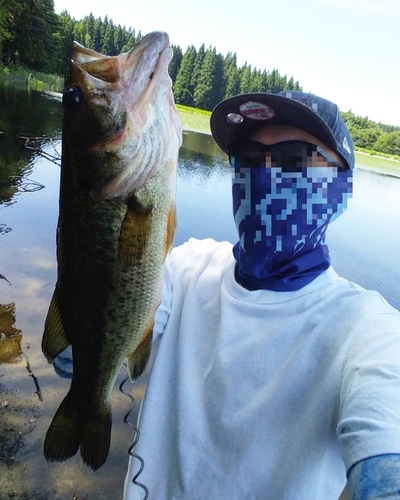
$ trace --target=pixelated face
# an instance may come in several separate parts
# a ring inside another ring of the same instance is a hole
[[[307,244],[313,247],[320,243],[325,233],[326,225],[344,211],[352,191],[352,171],[343,169],[339,163],[317,145],[302,141],[287,141],[270,145],[266,145],[252,140],[237,144],[230,152],[230,162],[233,168],[233,209],[241,245],[246,252],[253,251],[255,247],[267,248],[272,251],[293,250],[295,253]]]
[[[271,145],[288,141],[298,141],[305,142],[316,145],[335,161],[344,168],[345,168],[343,160],[336,152],[331,149],[324,143],[315,136],[296,127],[283,125],[264,125],[258,128],[249,135],[246,139],[253,141],[259,142],[266,145]]]
[[[334,167],[341,171],[342,166],[331,156],[318,146],[314,144],[302,141],[287,141],[269,145],[254,141],[243,141],[232,147],[229,153],[230,162],[232,166],[238,165],[242,165],[246,167],[259,167],[264,168],[279,167],[284,171],[295,171],[303,168],[314,167]]]

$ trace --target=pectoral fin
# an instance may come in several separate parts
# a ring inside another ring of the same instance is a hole
[[[42,340],[42,351],[50,364],[52,363],[57,356],[68,347],[70,343],[68,341],[64,329],[58,304],[57,293],[57,288],[53,295],[45,323],[44,332]]]
[[[170,209],[168,216],[167,225],[167,229],[165,242],[164,253],[164,259],[172,248],[173,244],[177,225],[176,210],[175,204],[173,204]]]
[[[131,198],[128,203],[128,208],[126,214],[122,223],[119,240],[119,251],[118,256],[124,271],[133,264],[140,262],[147,244],[151,228],[152,220],[152,206],[143,207],[135,198]]]
[[[151,349],[152,337],[154,322],[153,320],[144,334],[140,343],[136,348],[135,351],[128,356],[128,371],[131,381],[133,381],[139,377],[144,371],[147,365],[148,361],[150,357]]]

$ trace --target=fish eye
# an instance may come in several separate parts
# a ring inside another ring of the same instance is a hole
[[[78,86],[72,86],[64,90],[63,97],[63,104],[65,108],[71,111],[76,111],[80,108],[82,101],[82,92]]]
[[[149,78],[151,81],[154,75],[154,72],[152,72],[149,77]]]

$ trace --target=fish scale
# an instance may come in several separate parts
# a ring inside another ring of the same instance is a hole
[[[103,465],[109,453],[111,426],[111,393],[122,362],[127,358],[130,377],[133,381],[143,372],[149,358],[155,312],[160,302],[164,260],[172,245],[175,231],[175,197],[177,158],[182,139],[182,127],[174,103],[167,69],[172,53],[166,33],[156,32],[145,36],[130,52],[114,57],[107,57],[75,44],[64,95],[63,146],[60,191],[60,210],[57,237],[58,278],[46,321],[41,348],[50,364],[68,345],[72,345],[74,369],[71,387],[56,413],[45,437],[44,454],[48,461],[64,461],[80,451],[83,461],[95,470]]]

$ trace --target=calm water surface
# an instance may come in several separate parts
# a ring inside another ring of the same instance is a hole
[[[0,499],[9,498],[9,493],[29,491],[32,499],[69,499],[112,500],[121,498],[127,462],[127,449],[133,433],[121,420],[130,403],[116,388],[113,395],[113,431],[110,455],[106,465],[95,474],[76,457],[62,464],[50,464],[45,461],[41,451],[44,434],[57,407],[69,387],[69,382],[56,376],[41,354],[40,345],[44,320],[53,291],[56,278],[55,235],[58,212],[58,201],[60,140],[42,144],[30,143],[28,150],[18,135],[59,137],[61,133],[61,104],[57,99],[34,94],[0,91],[0,147],[0,379],[1,417],[5,423],[0,430]],[[400,267],[398,253],[400,246],[400,179],[374,174],[357,168],[355,175],[355,193],[351,206],[328,230],[328,240],[333,264],[338,273],[366,288],[377,289],[394,306],[400,310]],[[229,166],[210,136],[186,132],[180,155],[177,203],[178,229],[175,244],[180,244],[190,237],[237,241],[231,211]],[[147,372],[133,388],[132,393],[140,400],[147,380]],[[33,377],[28,375],[27,361],[40,386],[43,402],[37,396]],[[9,433],[22,433],[23,446],[16,445]],[[1,444],[1,433],[5,425],[9,431],[7,445]]]

